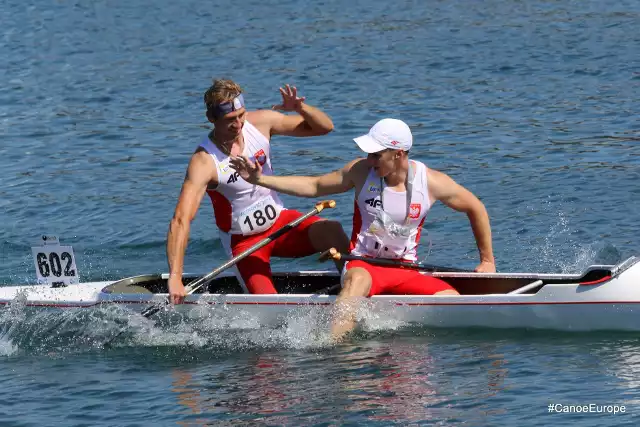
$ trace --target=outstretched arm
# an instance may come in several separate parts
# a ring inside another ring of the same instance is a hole
[[[244,180],[282,193],[296,196],[313,198],[318,197],[345,192],[354,187],[356,181],[354,166],[363,160],[357,159],[349,163],[342,168],[324,175],[318,176],[281,176],[263,175],[261,167],[259,163],[251,161],[245,156],[231,158],[230,163],[231,167],[235,169]]]
[[[438,200],[454,210],[466,213],[471,224],[472,229],[480,254],[481,263],[476,267],[475,271],[480,272],[495,272],[495,261],[492,248],[492,242],[490,222],[488,214],[484,205],[475,195],[465,188],[457,183],[447,175],[443,173],[429,168],[427,172],[429,191],[434,200]]]

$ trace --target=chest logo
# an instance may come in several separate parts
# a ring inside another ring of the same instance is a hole
[[[229,163],[228,162],[224,162],[219,164],[219,168],[222,173],[225,173],[229,171],[230,167]]]
[[[416,219],[420,217],[421,209],[421,204],[417,203],[415,203],[410,205],[409,214],[409,218]]]
[[[371,199],[366,199],[365,202],[366,203],[370,206],[374,208],[381,207],[382,209],[382,202],[380,199],[376,198],[369,198]]]
[[[377,184],[371,183],[370,182],[368,189],[369,192],[380,192],[380,188],[375,185]]]
[[[231,174],[230,175],[227,181],[227,184],[232,184],[237,182],[239,178],[239,172],[235,172]]]
[[[262,166],[264,166],[267,160],[266,154],[265,153],[263,149],[262,149],[257,152],[254,155],[255,160]]]

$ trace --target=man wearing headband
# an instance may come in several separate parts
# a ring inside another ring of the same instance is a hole
[[[387,118],[376,123],[366,135],[355,138],[356,144],[367,154],[367,158],[357,158],[338,170],[318,177],[287,176],[283,177],[264,174],[261,165],[244,156],[232,157],[231,166],[247,181],[287,194],[313,198],[355,190],[355,201],[352,236],[350,246],[352,254],[367,257],[392,259],[408,262],[416,262],[421,229],[428,212],[437,200],[455,210],[466,213],[470,221],[480,254],[480,262],[475,272],[495,272],[489,217],[483,203],[475,196],[444,173],[428,168],[421,162],[408,159],[413,140],[409,127],[400,120]],[[339,317],[333,322],[332,333],[337,340],[354,327],[354,297],[371,296],[381,294],[408,295],[430,295],[459,294],[456,290],[441,280],[414,270],[375,265],[358,260],[347,263],[343,272],[343,287],[336,301]]]
[[[167,254],[170,272],[169,285],[170,300],[174,303],[181,303],[186,295],[182,279],[184,259],[191,223],[206,191],[212,202],[216,221],[222,243],[228,256],[235,256],[264,238],[273,231],[302,216],[300,212],[284,208],[277,192],[249,183],[230,167],[230,156],[243,155],[260,165],[265,175],[272,174],[270,154],[270,139],[273,134],[299,137],[324,135],[333,130],[333,123],[325,113],[305,103],[305,97],[298,97],[296,88],[288,85],[280,89],[283,103],[268,110],[247,111],[241,87],[231,80],[215,80],[204,96],[207,118],[215,127],[198,146],[191,158],[167,237]],[[272,280],[270,264],[271,255],[281,257],[302,257],[326,250],[332,246],[348,249],[348,239],[339,223],[312,216],[287,233],[239,262],[235,267],[237,276],[245,291],[252,293],[276,293]],[[274,110],[298,113],[294,115],[286,115]]]

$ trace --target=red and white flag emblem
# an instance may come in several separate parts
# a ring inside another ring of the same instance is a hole
[[[264,166],[266,162],[267,158],[263,148],[256,153],[254,155],[255,160],[262,166]]]
[[[421,204],[417,203],[415,204],[411,204],[410,207],[409,213],[409,217],[414,219],[419,218],[421,211]]]

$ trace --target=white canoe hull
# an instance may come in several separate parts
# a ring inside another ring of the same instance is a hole
[[[518,285],[542,280],[545,284],[527,293],[516,294],[502,293],[489,293],[478,295],[442,296],[375,296],[363,302],[368,317],[372,316],[381,320],[436,327],[538,328],[575,331],[612,330],[640,331],[640,260],[633,257],[616,266],[594,266],[587,270],[610,272],[601,279],[590,282],[580,282],[586,275],[440,273],[433,274],[449,281],[468,280],[498,282],[518,279]],[[153,304],[166,301],[167,293],[115,293],[108,291],[116,282],[105,282],[86,283],[57,288],[41,285],[0,287],[0,306],[15,304],[51,310],[89,308],[109,304],[117,304],[139,312]],[[245,314],[261,325],[274,325],[303,314],[311,309],[331,310],[336,295],[300,294],[255,295],[202,293],[188,296],[185,304],[175,307],[181,311],[189,311],[195,308],[222,312],[232,310]],[[336,273],[312,272],[318,276],[336,279]]]

